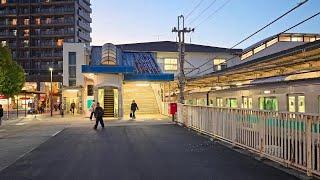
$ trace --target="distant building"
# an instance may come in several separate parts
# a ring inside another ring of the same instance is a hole
[[[0,43],[4,46],[8,46],[12,51],[13,58],[24,68],[27,74],[27,82],[38,82],[38,87],[40,82],[50,82],[49,66],[53,68],[53,81],[58,82],[62,82],[62,47],[64,42],[75,43],[84,43],[89,45],[91,41],[90,33],[92,32],[90,25],[92,21],[90,16],[91,12],[90,4],[90,0],[65,0],[63,1],[57,0],[0,0]]]

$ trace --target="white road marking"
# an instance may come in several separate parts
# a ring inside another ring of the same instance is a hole
[[[6,131],[6,129],[0,129],[0,132],[2,132]]]
[[[19,126],[27,124],[24,122],[20,122],[22,123],[16,123],[15,125]]]
[[[56,132],[57,133],[52,134],[52,137],[56,136],[58,134],[62,131],[63,131],[63,129]]]

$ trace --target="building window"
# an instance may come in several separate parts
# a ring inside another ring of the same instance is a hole
[[[238,107],[237,103],[237,99],[235,98],[228,98],[226,102],[226,106],[232,108],[237,108]]]
[[[291,40],[291,41],[296,42],[303,42],[303,37],[301,36],[293,36]]]
[[[289,36],[280,36],[279,39],[280,42],[290,42],[291,41],[291,37]]]
[[[1,0],[1,4],[6,4],[7,2],[7,0]]]
[[[36,18],[35,21],[36,25],[40,25],[41,23],[41,19],[40,18]]]
[[[57,42],[57,46],[62,46],[64,41],[63,39],[58,39]]]
[[[12,19],[12,25],[17,25],[17,19]]]
[[[247,52],[241,56],[241,60],[243,60],[253,55],[253,51],[248,51],[250,52]]]
[[[69,78],[76,78],[76,66],[69,66]]]
[[[168,58],[164,59],[164,70],[167,71],[176,71],[178,69],[177,66],[177,59],[170,58],[169,60],[169,58],[167,59]]]
[[[271,40],[266,43],[266,46],[269,47],[278,42],[278,37],[275,38]]]
[[[266,44],[263,44],[257,47],[252,51],[254,51],[254,55],[255,54],[263,50],[264,48],[265,50]]]
[[[7,45],[7,43],[4,39],[2,42],[1,40],[1,46],[3,47]]]
[[[15,36],[17,36],[17,30],[12,30],[12,34]]]
[[[27,37],[29,36],[29,29],[25,29],[24,32],[24,36]]]
[[[24,25],[29,25],[29,19],[24,19]]]
[[[69,79],[69,86],[76,86],[76,80],[74,79]]]
[[[259,98],[259,106],[260,110],[276,111],[278,111],[278,101],[276,97],[263,97]]]
[[[29,40],[24,40],[23,43],[24,47],[28,47],[29,45]]]
[[[226,68],[226,59],[218,58],[216,59],[214,59],[213,62],[214,66],[214,70],[217,70],[218,71]]]
[[[76,52],[69,52],[69,65],[76,65]]]

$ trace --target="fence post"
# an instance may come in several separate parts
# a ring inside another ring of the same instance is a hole
[[[306,128],[306,143],[307,155],[306,153],[307,157],[307,174],[308,176],[312,176],[312,117],[308,116],[307,115]]]
[[[264,112],[257,112],[256,111],[259,122],[258,125],[259,123],[259,127],[258,130],[259,128],[260,144],[260,157],[263,157],[264,156],[265,148],[265,128],[266,130],[265,126],[267,117],[266,119],[266,113]]]

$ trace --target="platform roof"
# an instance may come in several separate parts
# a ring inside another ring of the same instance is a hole
[[[231,85],[241,84],[241,82],[279,76],[285,76],[304,73],[320,71],[320,40],[308,43],[289,49],[266,56],[234,66],[227,68],[223,70],[214,72],[210,74],[199,77],[187,79],[187,88],[202,87],[230,86]]]

